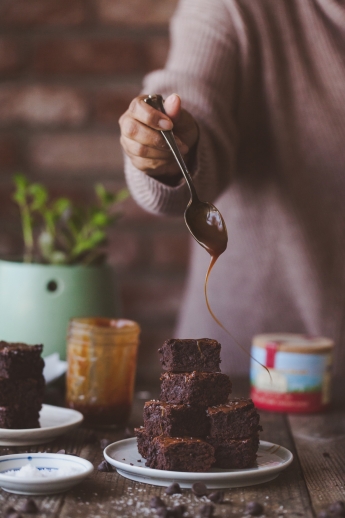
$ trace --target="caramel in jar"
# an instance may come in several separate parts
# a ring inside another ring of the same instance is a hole
[[[130,416],[136,369],[136,362],[140,328],[136,322],[123,319],[91,318],[75,318],[70,321],[67,338],[67,357],[68,365],[66,398],[68,407],[81,411],[87,423],[95,426],[116,425],[124,425]]]

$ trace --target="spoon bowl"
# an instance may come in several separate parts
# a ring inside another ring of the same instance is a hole
[[[215,259],[221,255],[227,247],[228,238],[226,226],[223,217],[217,208],[211,203],[199,199],[191,176],[181,154],[177,145],[172,131],[161,131],[161,132],[176,160],[187,183],[190,193],[190,199],[184,214],[185,223],[189,231],[195,240]],[[165,114],[162,95],[157,94],[147,96],[144,100],[149,105]]]

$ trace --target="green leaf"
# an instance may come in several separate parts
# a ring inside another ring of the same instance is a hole
[[[44,209],[46,203],[48,198],[48,193],[46,189],[43,185],[36,183],[34,183],[29,186],[27,190],[29,195],[31,195],[32,199],[31,204],[31,209],[35,211],[39,211],[43,209]]]

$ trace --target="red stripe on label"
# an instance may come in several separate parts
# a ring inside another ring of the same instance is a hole
[[[322,392],[308,393],[276,393],[257,389],[256,387],[252,387],[250,396],[257,408],[273,411],[282,412],[300,413],[317,412],[326,409],[329,405],[322,402]]]
[[[266,367],[270,368],[274,368],[275,366],[275,358],[278,347],[278,346],[277,342],[268,342],[265,347],[266,351]]]

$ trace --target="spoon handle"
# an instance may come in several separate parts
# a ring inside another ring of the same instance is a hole
[[[198,199],[197,193],[190,174],[178,147],[173,133],[171,130],[160,131],[168,145],[174,156],[179,166],[188,186],[191,196],[193,200]],[[164,114],[166,114],[164,107],[163,100],[162,96],[158,94],[153,94],[145,98],[144,101],[152,107],[156,109]]]

